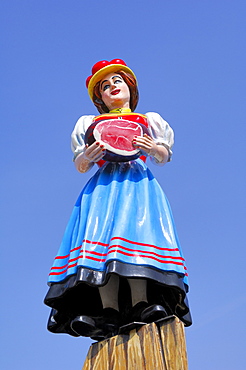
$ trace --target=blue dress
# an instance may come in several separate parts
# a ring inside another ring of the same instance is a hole
[[[49,281],[50,287],[44,302],[53,308],[48,326],[52,332],[63,332],[74,335],[70,327],[70,321],[77,315],[85,314],[93,316],[99,315],[102,308],[98,291],[98,287],[106,284],[111,274],[116,274],[121,278],[120,293],[120,306],[123,312],[125,307],[130,305],[130,296],[126,282],[126,278],[143,278],[148,280],[148,298],[149,302],[162,304],[170,314],[176,314],[187,325],[191,325],[191,320],[186,295],[188,290],[187,269],[176,231],[170,206],[166,197],[160,186],[142,159],[138,159],[128,162],[105,162],[87,183],[83,189],[75,205],[64,235],[61,245],[50,272]],[[152,128],[152,135],[160,145],[161,139],[156,138],[156,127]],[[88,121],[86,126],[79,130],[80,134],[85,131],[88,125]],[[171,150],[171,145],[166,141],[165,146]],[[83,145],[83,141],[81,137],[76,141]],[[75,155],[79,145],[75,145]]]

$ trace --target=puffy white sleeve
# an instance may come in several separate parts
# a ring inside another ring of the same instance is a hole
[[[71,135],[71,148],[74,154],[73,160],[75,160],[78,155],[84,152],[85,146],[84,137],[86,132],[88,128],[91,124],[95,116],[93,115],[86,115],[88,116],[83,116],[79,118],[77,122]]]
[[[154,140],[158,145],[162,145],[167,149],[169,153],[169,157],[168,161],[170,161],[172,156],[172,147],[174,143],[174,133],[172,129],[166,121],[157,113],[151,112],[147,112],[146,115],[148,121],[150,134]]]

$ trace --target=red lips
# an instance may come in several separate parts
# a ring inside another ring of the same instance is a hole
[[[117,95],[120,91],[120,89],[116,89],[112,91],[111,94],[112,95]]]

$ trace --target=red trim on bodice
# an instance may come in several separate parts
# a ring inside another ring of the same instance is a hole
[[[147,118],[146,116],[142,114],[132,113],[123,113],[125,114],[120,113],[114,114],[115,113],[111,113],[107,114],[104,114],[94,117],[93,122],[98,122],[109,119],[122,119],[131,121],[145,125],[148,129],[148,123]]]

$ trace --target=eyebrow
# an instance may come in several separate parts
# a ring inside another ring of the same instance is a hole
[[[110,78],[114,79],[115,78],[119,78],[123,79],[122,76],[118,75],[113,76]],[[101,89],[103,84],[104,83],[110,81],[108,80],[103,80],[100,85]]]

